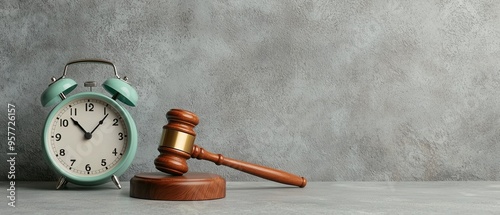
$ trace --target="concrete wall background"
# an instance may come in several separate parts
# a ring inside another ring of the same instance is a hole
[[[133,165],[121,178],[127,180],[138,172],[156,171],[153,164],[166,112],[172,108],[183,108],[195,112],[200,118],[197,143],[208,150],[238,159],[279,168],[304,176],[312,181],[353,180],[500,180],[500,122],[500,2],[483,0],[479,1],[228,1],[19,1],[3,0],[0,6],[0,72],[0,102],[3,107],[0,136],[6,137],[7,103],[15,103],[17,111],[17,180],[52,180],[56,177],[43,161],[40,139],[43,123],[51,108],[42,108],[39,98],[52,76],[59,77],[67,61],[83,58],[104,58],[115,62],[120,74],[127,75],[140,95],[140,104],[134,108],[127,108],[135,118],[139,133],[139,147]],[[80,84],[77,91],[86,91],[82,82],[89,80],[103,81],[112,75],[107,67],[87,64],[70,68],[69,76]],[[232,181],[260,180],[252,176],[205,161],[189,160],[190,170],[217,173]],[[7,147],[5,138],[0,146],[2,157],[6,156]],[[8,163],[0,162],[2,168],[6,179]]]

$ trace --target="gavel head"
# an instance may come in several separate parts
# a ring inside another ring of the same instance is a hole
[[[168,122],[163,128],[163,131],[158,150],[161,154],[156,158],[154,162],[157,169],[163,172],[174,175],[182,175],[188,171],[187,161],[191,156],[196,135],[194,128],[199,122],[198,117],[193,113],[185,110],[177,109],[171,109],[166,115]]]

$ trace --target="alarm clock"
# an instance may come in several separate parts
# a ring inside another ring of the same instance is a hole
[[[111,180],[120,190],[121,186],[118,177],[129,167],[135,155],[137,147],[137,130],[133,119],[129,113],[121,104],[132,106],[137,105],[138,93],[127,83],[127,77],[120,78],[117,72],[116,67],[112,62],[100,59],[82,59],[67,63],[62,76],[57,79],[53,77],[51,83],[41,96],[41,103],[44,107],[56,105],[47,117],[44,125],[42,137],[42,145],[43,153],[49,165],[60,177],[57,184],[56,189],[61,189],[69,182],[79,185],[90,186],[102,184]],[[77,63],[97,63],[111,65],[114,71],[114,76],[106,80],[102,83],[103,88],[112,95],[106,95],[92,91],[92,87],[96,87],[96,81],[88,81],[84,83],[84,87],[90,87],[90,91],[68,96],[78,85],[75,81],[67,77],[68,66]]]

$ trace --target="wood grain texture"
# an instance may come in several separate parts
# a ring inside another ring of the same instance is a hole
[[[190,157],[194,158],[211,161],[218,165],[222,165],[260,177],[269,180],[285,184],[291,185],[298,186],[302,188],[306,186],[307,180],[303,177],[298,176],[281,170],[271,168],[238,160],[230,158],[225,157],[221,154],[214,154],[194,144],[193,151]]]
[[[134,176],[130,181],[130,196],[137,198],[155,200],[187,201],[204,200],[208,200],[224,198],[226,193],[226,180],[219,175],[207,173],[188,173],[181,176],[173,176],[157,172],[151,173],[141,173]]]
[[[197,115],[189,111],[181,109],[171,109],[166,113],[166,117],[168,121],[168,124],[163,127],[187,133],[191,135],[196,136],[196,132],[194,131],[194,127],[199,123],[199,119]]]
[[[176,144],[169,143],[168,141],[175,141],[175,138],[171,139],[162,140],[163,144],[158,147],[160,154],[155,160],[155,165],[157,169],[165,173],[176,175],[181,175],[187,172],[188,168],[186,160],[190,157],[214,162],[218,165],[223,165],[266,179],[285,184],[302,187],[306,187],[307,181],[304,177],[298,176],[284,171],[249,163],[235,159],[227,158],[220,154],[214,154],[196,145],[192,145],[192,150],[185,152],[183,147],[176,143]],[[168,124],[163,127],[174,130],[178,132],[185,132],[192,135],[196,135],[194,128],[199,122],[198,118],[194,113],[180,109],[173,109],[167,112],[166,116],[168,120]],[[176,148],[175,146],[178,146],[182,148]],[[189,147],[191,150],[191,145]]]
[[[173,175],[182,175],[188,171],[188,166],[186,160],[190,158],[190,156],[188,153],[168,147],[164,147],[160,146],[157,151],[160,151],[160,155],[154,160],[155,168],[163,172]]]

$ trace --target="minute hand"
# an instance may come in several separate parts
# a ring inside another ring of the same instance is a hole
[[[104,118],[103,119],[99,121],[98,125],[91,131],[91,134],[93,134],[93,133],[99,126],[103,124],[104,120],[106,119],[109,114],[106,114]]]

